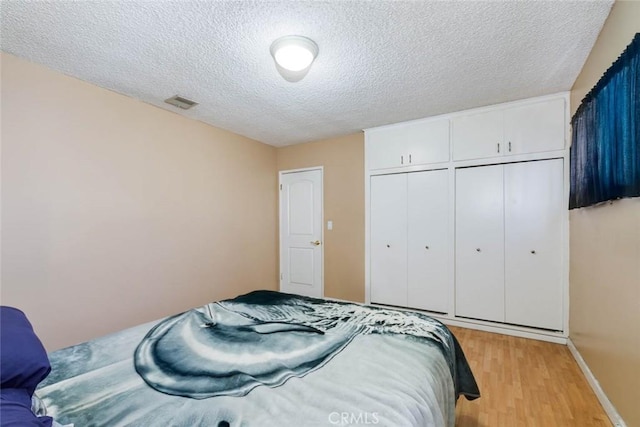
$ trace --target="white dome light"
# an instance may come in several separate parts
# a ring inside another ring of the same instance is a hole
[[[304,77],[318,53],[318,46],[310,39],[300,36],[285,36],[274,41],[271,46],[270,50],[280,74],[288,81],[298,81]]]
[[[287,45],[279,48],[275,53],[275,59],[281,67],[291,71],[299,71],[309,66],[314,59],[312,53],[308,50],[301,46],[293,45]]]

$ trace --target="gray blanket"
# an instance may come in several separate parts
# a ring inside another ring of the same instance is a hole
[[[61,422],[84,426],[322,426],[345,425],[414,426],[454,426],[455,400],[462,394],[471,399],[479,397],[478,388],[455,337],[440,322],[421,314],[303,297],[267,291],[258,291],[233,299],[214,303],[171,317],[51,353],[52,373],[37,391],[51,415]]]

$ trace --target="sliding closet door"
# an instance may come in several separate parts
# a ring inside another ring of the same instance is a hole
[[[563,159],[555,159],[505,165],[505,282],[506,322],[516,324],[556,330],[563,330],[562,252],[563,184]]]
[[[407,174],[402,174],[390,175],[372,176],[370,190],[371,214],[370,218],[371,236],[370,246],[371,250],[370,276],[371,290],[371,302],[376,303],[400,306],[407,306]]]
[[[448,170],[437,170],[408,174],[408,307],[446,313],[448,298],[449,241],[448,230],[449,218],[448,181]]]
[[[456,302],[455,311],[457,316],[496,321],[504,321],[504,262],[503,165],[456,169],[456,176]]]

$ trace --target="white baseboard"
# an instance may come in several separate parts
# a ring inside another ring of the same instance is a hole
[[[588,382],[612,423],[614,427],[626,427],[626,424],[604,392],[599,383],[569,337],[567,340],[567,345],[575,360],[585,376]]]
[[[567,338],[559,333],[550,332],[503,324],[493,324],[486,322],[475,320],[463,319],[457,318],[453,319],[446,316],[439,316],[435,314],[428,314],[435,318],[448,325],[494,333],[542,341],[550,342],[558,344],[566,345]]]
[[[567,340],[567,336],[561,332],[556,332],[532,328],[473,319],[462,318],[418,309],[394,306],[388,306],[375,303],[371,303],[367,305],[375,307],[392,309],[402,311],[418,312],[438,320],[447,325],[501,334],[549,342],[566,345]],[[324,299],[333,299],[328,297]]]

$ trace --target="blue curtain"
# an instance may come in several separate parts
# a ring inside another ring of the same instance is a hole
[[[608,69],[595,86],[584,98],[572,119],[572,143],[570,155],[570,209],[590,206],[604,201],[627,197],[640,197],[640,33],[637,33],[631,43],[613,65]]]

